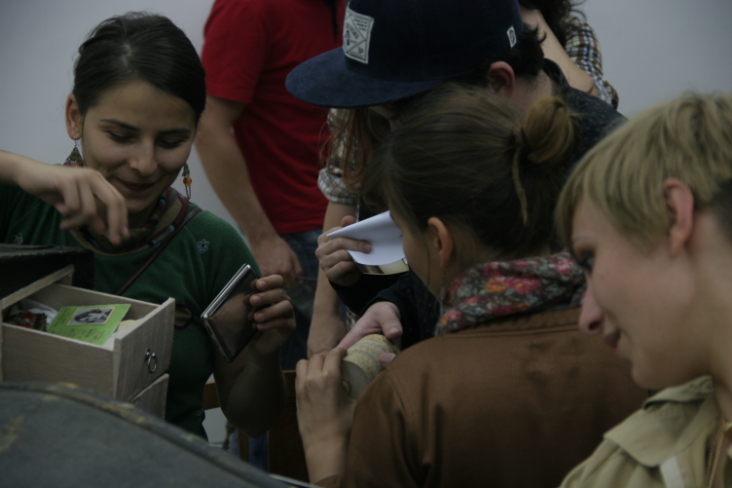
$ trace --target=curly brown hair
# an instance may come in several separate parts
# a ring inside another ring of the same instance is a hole
[[[578,22],[585,21],[584,13],[577,9],[580,4],[584,3],[584,0],[577,1],[569,0],[519,0],[519,4],[527,9],[540,10],[547,24],[559,41],[563,48],[566,47],[566,37],[567,26]]]

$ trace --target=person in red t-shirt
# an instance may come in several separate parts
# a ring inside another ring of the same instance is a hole
[[[198,130],[196,146],[208,178],[219,197],[247,237],[252,251],[264,275],[276,273],[284,277],[296,311],[297,331],[283,351],[282,366],[293,369],[299,359],[306,357],[306,345],[318,266],[314,253],[328,202],[317,187],[321,145],[328,137],[326,122],[327,110],[301,102],[290,95],[285,86],[285,78],[294,67],[306,60],[341,45],[340,33],[345,7],[343,0],[216,0],[205,26],[202,60],[207,73],[207,105]]]

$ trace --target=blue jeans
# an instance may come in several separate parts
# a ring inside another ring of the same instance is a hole
[[[307,358],[307,342],[313,311],[313,303],[317,281],[319,264],[315,254],[318,245],[317,239],[322,233],[321,228],[300,233],[283,234],[279,236],[291,247],[298,259],[303,271],[302,275],[298,276],[298,283],[294,286],[285,289],[291,300],[295,313],[296,331],[281,351],[281,364],[283,369],[294,369],[299,360]]]

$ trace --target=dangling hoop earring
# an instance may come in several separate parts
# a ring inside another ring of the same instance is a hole
[[[75,138],[74,143],[74,147],[64,163],[65,166],[82,167],[84,166],[82,157],[79,150],[79,140]]]
[[[186,197],[190,200],[192,194],[191,189],[192,180],[190,177],[190,173],[189,168],[186,161],[186,163],[184,163],[182,177],[183,175],[183,181],[185,188]]]

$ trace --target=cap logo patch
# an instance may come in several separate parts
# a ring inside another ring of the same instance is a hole
[[[509,43],[511,48],[516,44],[517,40],[515,30],[513,26],[512,26],[507,30],[507,34],[509,41]]]
[[[343,33],[343,48],[345,56],[356,61],[366,64],[369,62],[369,46],[371,38],[371,33],[375,18],[355,12],[347,7],[345,15]]]

